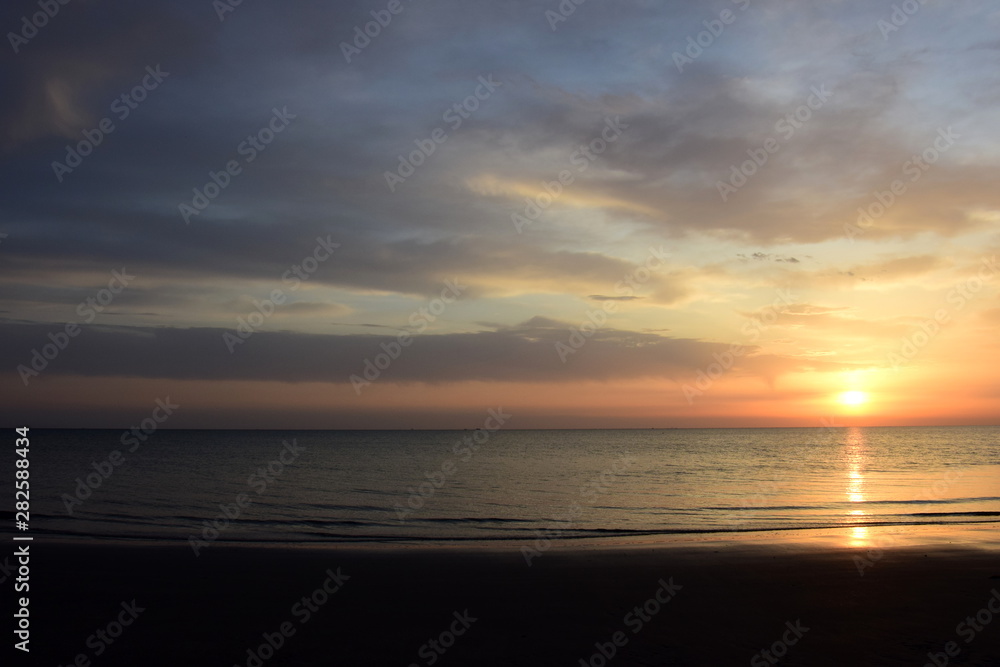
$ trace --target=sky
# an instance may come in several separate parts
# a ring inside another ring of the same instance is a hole
[[[1000,98],[1000,6],[987,1],[655,1],[457,0],[119,3],[74,0],[44,14],[37,2],[4,3],[0,111],[0,389],[6,426],[125,428],[151,416],[166,428],[476,428],[493,408],[511,415],[510,428],[619,428],[997,424],[1000,305],[1000,129],[994,117]]]

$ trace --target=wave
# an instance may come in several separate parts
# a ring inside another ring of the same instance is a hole
[[[950,512],[928,513],[913,513],[904,516],[912,516],[916,517],[921,516],[938,516],[942,517],[949,516],[995,516],[1000,517],[1000,512],[982,511],[969,511],[965,512]]]
[[[803,532],[834,529],[869,528],[904,526],[1000,524],[1000,512],[965,512],[907,516],[961,516],[976,517],[963,521],[933,521],[881,520],[862,522],[824,522],[795,526],[769,526],[738,528],[663,528],[637,529],[609,528],[559,528],[550,523],[530,529],[511,531],[507,534],[447,535],[394,532],[368,533],[345,533],[311,529],[288,531],[284,534],[256,535],[222,533],[215,544],[247,544],[388,543],[510,543],[532,541],[539,538],[576,541],[601,538],[617,538],[695,535],[758,534],[778,532]],[[32,527],[32,532],[37,535],[104,541],[141,541],[186,543],[187,535],[128,533],[115,533],[108,531],[66,531]],[[385,528],[386,524],[375,524],[364,522],[351,522],[345,525],[356,525],[367,528]],[[336,522],[317,522],[327,526],[340,525]],[[478,518],[468,518],[470,522],[477,523]],[[519,523],[527,520],[512,520]]]
[[[916,505],[956,504],[1000,501],[1000,497],[962,497],[964,498],[941,499],[870,500],[837,502],[808,505],[763,505],[733,506],[711,506],[693,509],[725,511],[746,511],[769,510],[774,511],[830,509],[839,509],[868,506]]]

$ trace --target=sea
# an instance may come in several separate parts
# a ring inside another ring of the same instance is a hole
[[[716,539],[750,535],[808,535],[815,530],[863,538],[874,527],[904,531],[916,526],[996,528],[1000,518],[1000,427],[875,427],[605,430],[317,431],[160,430],[148,435],[112,430],[30,430],[30,534],[73,540],[184,541],[197,552],[222,544],[312,545],[317,544],[538,544],[709,537]],[[6,511],[5,526],[15,526],[15,513]],[[13,497],[13,474],[2,480]]]

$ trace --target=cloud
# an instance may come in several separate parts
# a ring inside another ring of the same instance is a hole
[[[870,319],[859,316],[847,307],[827,307],[804,303],[795,303],[782,308],[776,320],[770,326],[777,328],[787,328],[799,330],[800,339],[810,331],[836,334],[843,337],[874,339],[897,336],[906,333],[912,328],[912,324],[903,318]],[[744,317],[765,321],[766,309],[739,313]]]
[[[350,376],[364,374],[365,362],[397,343],[397,336],[359,335],[325,335],[259,331],[229,353],[222,336],[232,329],[146,327],[88,326],[54,359],[46,373],[95,377],[131,377],[218,380],[267,380],[281,382],[347,382]],[[731,348],[726,344],[609,329],[599,330],[564,364],[557,353],[555,344],[569,340],[571,325],[543,318],[534,318],[518,326],[482,332],[416,336],[384,373],[384,381],[436,383],[470,381],[526,382],[599,381],[634,378],[676,379],[690,376],[714,361],[713,355]],[[0,334],[7,343],[0,354],[0,364],[11,368],[31,362],[31,351],[48,343],[52,325],[0,324]],[[830,363],[755,354],[752,346],[736,368],[768,378],[807,368],[842,368]]]
[[[596,295],[589,295],[588,299],[601,302],[606,301],[615,301],[626,302],[636,300],[640,300],[644,297],[634,296],[618,296]]]
[[[348,63],[340,46],[372,18],[367,1],[243,3],[222,22],[206,0],[127,5],[94,0],[68,3],[18,55],[0,61],[0,177],[7,187],[0,208],[0,311],[4,316],[2,357],[15,366],[123,266],[138,278],[101,313],[103,328],[90,327],[47,371],[81,376],[346,382],[412,312],[453,280],[465,286],[460,303],[386,372],[386,381],[446,383],[492,379],[530,382],[685,377],[712,362],[736,312],[745,315],[778,287],[795,286],[802,294],[774,325],[782,343],[763,341],[732,372],[770,379],[809,369],[838,369],[835,354],[863,354],[914,321],[905,317],[963,278],[964,263],[986,246],[1000,216],[1000,139],[993,116],[995,27],[979,4],[925,3],[920,15],[886,41],[875,26],[888,10],[873,4],[805,0],[790,7],[753,2],[698,59],[679,72],[672,59],[721,7],[677,0],[584,3],[554,32],[544,14],[556,4],[529,0],[449,0],[410,4]],[[60,183],[51,164],[109,112],[109,104],[158,64],[171,75]],[[225,329],[274,289],[290,290],[286,272],[309,261],[321,239],[340,244],[262,330],[230,357],[220,339]],[[603,329],[563,366],[553,349],[589,302],[634,303],[615,325],[636,331]],[[178,212],[235,158],[241,170],[188,225]],[[264,128],[276,107],[296,117],[251,163],[237,148]],[[725,202],[718,189],[771,138],[780,145]],[[950,126],[959,138],[914,179],[903,168]],[[850,244],[844,232],[898,180],[906,187]],[[444,114],[470,98],[485,75],[501,85],[455,125]],[[0,7],[0,24],[16,27],[38,2],[17,0]],[[414,153],[422,163],[392,192],[385,177]],[[798,125],[787,124],[818,89],[831,94]],[[649,247],[666,249],[664,263],[638,281]],[[510,217],[537,205],[533,223],[518,233]],[[555,196],[552,182],[568,169],[573,178]],[[623,129],[613,142],[604,136],[610,122]],[[423,154],[436,129],[448,135]]]
[[[206,54],[209,36],[204,23],[193,21],[180,7],[116,5],[113,11],[106,11],[103,2],[61,4],[57,14],[25,45],[20,45],[16,58],[0,66],[0,78],[7,92],[0,101],[0,117],[4,129],[0,137],[0,150],[10,152],[39,141],[55,139],[67,144],[82,139],[82,130],[92,130],[103,117],[110,115],[109,107],[116,97],[131,90],[143,77],[145,67],[162,63],[178,74],[196,65]],[[20,16],[39,11],[37,3],[17,2],[7,8],[12,20],[3,21],[5,25],[20,25]],[[52,151],[59,145],[51,142],[45,146]]]
[[[737,257],[743,262],[751,260],[758,261],[772,261],[780,263],[791,263],[795,264],[800,263],[800,260],[794,257],[782,256],[769,253],[755,252],[749,256],[742,254],[738,254]]]
[[[796,271],[794,280],[802,287],[834,289],[854,289],[860,287],[875,289],[913,285],[915,279],[921,279],[921,284],[927,284],[927,278],[953,267],[953,261],[939,255],[921,254],[919,255],[887,256],[876,257],[862,263],[831,265],[820,269]]]
[[[849,307],[826,307],[802,303],[790,304],[785,310],[784,308],[784,313],[799,315],[823,315],[831,313],[835,313],[849,310]]]

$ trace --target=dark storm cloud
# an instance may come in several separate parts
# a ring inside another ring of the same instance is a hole
[[[351,375],[364,373],[368,361],[397,344],[398,336],[358,335],[329,336],[283,332],[257,332],[241,343],[226,344],[224,335],[234,330],[211,328],[184,329],[141,327],[89,326],[69,342],[43,373],[64,376],[223,380],[268,380],[284,382],[347,382]],[[655,377],[678,379],[688,377],[715,361],[713,354],[724,354],[731,345],[606,329],[596,332],[562,362],[555,346],[559,343],[572,347],[570,325],[543,318],[535,318],[519,326],[475,333],[415,336],[384,373],[384,381],[430,383],[464,381],[544,382],[629,379]],[[51,325],[2,324],[0,334],[7,343],[0,352],[0,367],[11,369],[31,365],[32,351],[50,342]],[[768,378],[804,368],[845,369],[843,364],[751,354],[736,364],[738,369]],[[29,376],[29,386],[38,380]]]

